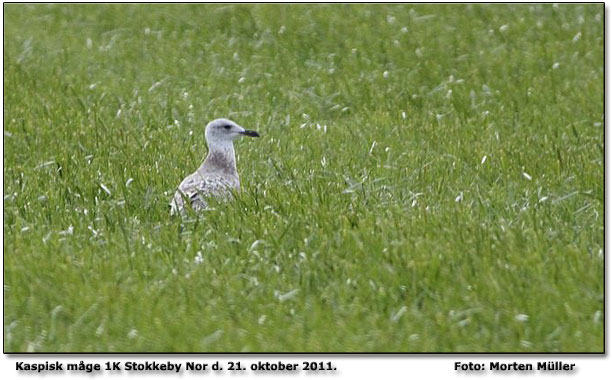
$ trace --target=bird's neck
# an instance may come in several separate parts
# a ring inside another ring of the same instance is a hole
[[[232,141],[224,141],[222,142],[217,142],[213,144],[209,144],[209,151],[207,156],[200,168],[199,167],[198,172],[208,173],[233,174],[237,174],[236,166],[235,153]]]

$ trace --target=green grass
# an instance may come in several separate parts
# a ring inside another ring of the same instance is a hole
[[[603,5],[12,5],[4,5],[4,348],[8,351],[513,351],[603,351],[603,159]],[[229,117],[263,137],[241,141],[236,146],[243,191],[233,203],[218,203],[201,217],[169,217],[168,201],[181,179],[197,168],[206,153],[204,125],[216,117]]]

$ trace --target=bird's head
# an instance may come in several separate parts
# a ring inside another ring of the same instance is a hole
[[[208,143],[223,142],[230,142],[241,136],[259,137],[259,134],[255,131],[247,130],[236,123],[228,119],[221,118],[211,121],[207,126],[205,132],[205,136]]]

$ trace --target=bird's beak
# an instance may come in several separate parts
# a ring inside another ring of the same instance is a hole
[[[245,136],[254,137],[260,137],[260,134],[259,136],[258,132],[251,130],[246,130],[239,132],[239,133]]]

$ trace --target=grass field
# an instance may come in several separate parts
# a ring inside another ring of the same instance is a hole
[[[4,348],[8,351],[320,351],[484,352],[603,351],[604,126],[603,5],[10,5],[4,5]],[[217,203],[200,217],[169,217],[168,201],[181,179],[198,167],[207,152],[203,126],[216,117],[228,117],[263,136],[238,142],[236,149],[243,190],[233,203]]]

